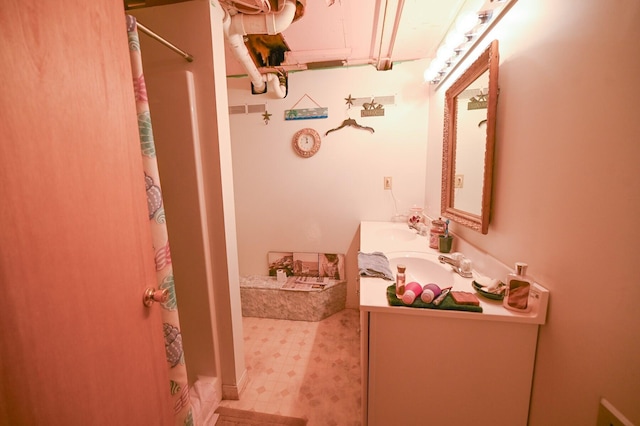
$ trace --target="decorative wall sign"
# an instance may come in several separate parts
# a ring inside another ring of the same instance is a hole
[[[316,119],[328,118],[328,107],[322,107],[309,96],[305,93],[294,105],[292,109],[286,110],[284,111],[285,116],[284,117],[286,121],[293,120]],[[305,97],[311,100],[317,107],[315,108],[306,108],[294,109]]]
[[[362,106],[366,103],[371,103],[374,99],[377,104],[381,104],[385,107],[395,105],[395,95],[373,95],[366,97],[361,97],[353,98],[351,105],[354,106]]]
[[[395,105],[395,95],[380,96],[374,97],[365,97],[355,98],[350,95],[345,99],[348,110],[353,106],[362,106],[361,117],[383,116],[385,115],[384,108],[385,105]]]
[[[361,111],[361,117],[384,116],[384,107],[381,103],[376,103],[374,99],[372,99],[371,102],[363,103],[363,108]]]
[[[480,91],[479,95],[470,98],[467,105],[469,111],[470,110],[483,109],[487,109],[487,94],[486,94],[481,91]]]
[[[313,108],[297,109],[285,110],[285,120],[292,120],[315,119],[328,118],[328,107],[320,107],[318,108]]]

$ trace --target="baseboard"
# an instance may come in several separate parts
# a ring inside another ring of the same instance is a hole
[[[248,383],[248,379],[247,370],[245,369],[242,374],[237,384],[233,385],[228,385],[222,384],[222,399],[227,400],[239,400],[241,392],[242,392]]]

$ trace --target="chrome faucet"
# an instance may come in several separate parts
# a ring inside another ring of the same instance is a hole
[[[452,269],[461,276],[465,278],[473,278],[471,261],[463,256],[461,253],[453,253],[450,257],[443,255],[439,255],[438,259],[440,263],[445,263],[451,265]]]

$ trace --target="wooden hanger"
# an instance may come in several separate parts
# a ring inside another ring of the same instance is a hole
[[[325,134],[326,137],[330,132],[336,131],[348,126],[353,127],[358,129],[367,130],[373,133],[376,131],[371,127],[359,125],[354,119],[349,118],[344,120],[340,126],[336,128],[328,130]]]

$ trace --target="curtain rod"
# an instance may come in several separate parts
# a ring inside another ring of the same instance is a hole
[[[189,62],[193,62],[194,58],[192,55],[182,50],[163,38],[158,35],[143,25],[139,22],[136,22],[137,27],[144,33],[158,41],[167,47],[180,55]]]

